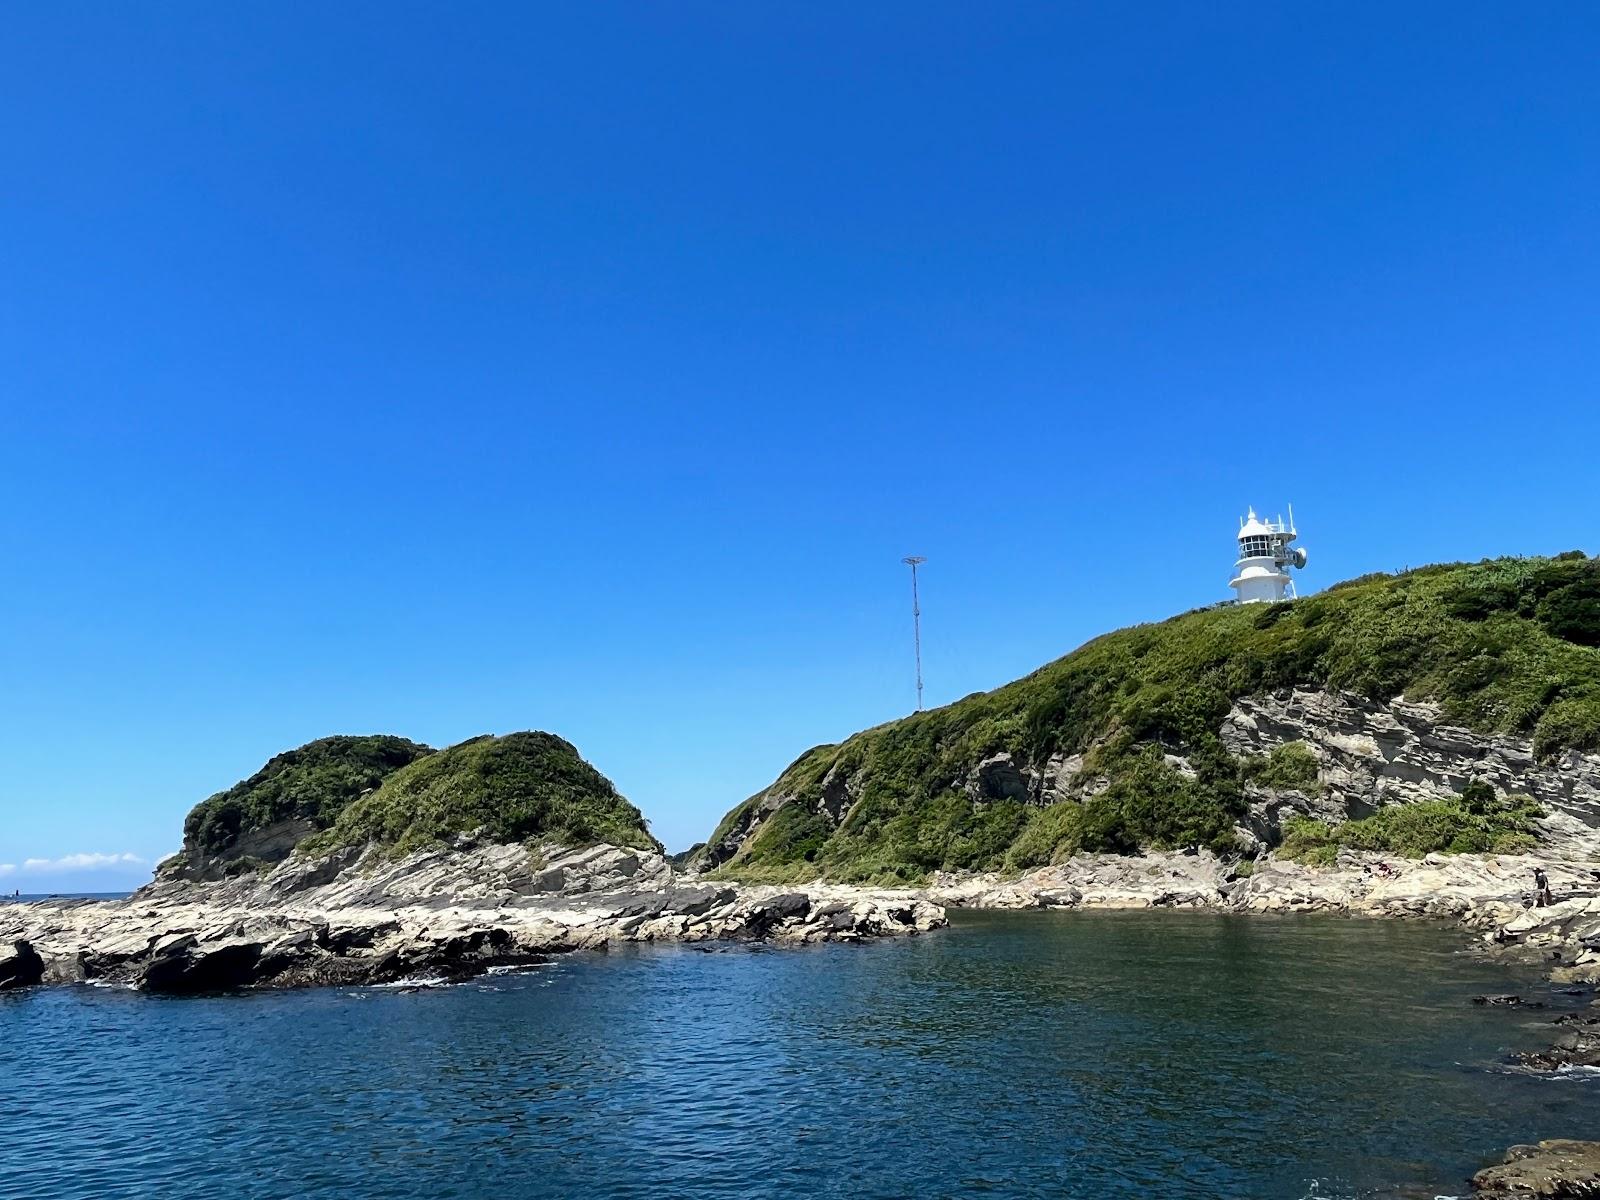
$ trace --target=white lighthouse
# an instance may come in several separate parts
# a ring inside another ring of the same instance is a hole
[[[1289,544],[1297,538],[1291,506],[1289,523],[1285,524],[1281,517],[1274,523],[1258,517],[1252,508],[1241,522],[1238,538],[1238,555],[1234,576],[1230,582],[1240,603],[1281,601],[1295,596],[1295,588],[1287,569],[1292,566],[1298,570],[1306,565],[1307,551],[1303,548],[1290,549]]]

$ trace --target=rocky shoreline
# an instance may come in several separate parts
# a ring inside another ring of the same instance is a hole
[[[1139,856],[1083,855],[1012,878],[991,874],[937,874],[928,887],[897,893],[949,907],[998,908],[1202,908],[1244,913],[1341,913],[1359,917],[1450,919],[1478,935],[1484,952],[1538,962],[1558,983],[1600,982],[1600,859],[1556,859],[1533,855],[1430,855],[1418,860],[1354,851],[1341,852],[1335,866],[1323,867],[1270,858],[1234,864],[1200,852],[1152,852]],[[1537,905],[1534,870],[1547,878],[1552,904]]]
[[[269,874],[211,883],[164,879],[118,901],[51,900],[0,906],[0,989],[74,983],[123,985],[154,993],[188,994],[245,988],[348,986],[465,979],[498,968],[537,965],[555,955],[627,941],[769,940],[790,943],[847,942],[922,932],[945,924],[943,909],[921,898],[832,888],[778,889],[680,881],[661,854],[602,845],[578,851],[459,841],[451,847],[389,860],[371,851],[286,861]]]
[[[1561,860],[1525,855],[1431,855],[1417,861],[1347,850],[1331,868],[1272,859],[1232,864],[1206,852],[1152,852],[1137,856],[1083,855],[1017,876],[939,874],[924,888],[882,888],[816,883],[787,887],[752,885],[681,873],[660,853],[602,845],[578,851],[459,840],[451,846],[392,859],[370,850],[288,860],[269,872],[210,883],[163,877],[123,901],[51,900],[0,906],[0,947],[25,941],[27,949],[0,949],[0,987],[102,980],[161,990],[389,981],[422,971],[464,973],[618,941],[761,939],[798,942],[845,941],[926,931],[945,924],[944,908],[1191,908],[1247,913],[1329,912],[1359,916],[1448,919],[1477,934],[1482,952],[1537,963],[1557,983],[1600,983],[1600,860]],[[1534,868],[1546,873],[1553,904],[1535,905]]]

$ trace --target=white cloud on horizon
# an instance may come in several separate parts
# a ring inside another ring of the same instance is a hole
[[[47,874],[78,870],[98,870],[112,867],[144,865],[145,859],[131,853],[124,852],[119,854],[93,853],[78,853],[65,855],[57,859],[31,858],[25,859],[19,868],[14,864],[0,864],[0,876],[16,873],[29,874]]]

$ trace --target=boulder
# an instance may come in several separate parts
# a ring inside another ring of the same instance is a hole
[[[668,910],[670,897],[664,892],[647,892],[628,896],[608,909],[610,916],[616,919],[649,918],[657,916]]]
[[[1544,1198],[1548,1200],[1574,1200],[1600,1196],[1600,1141],[1549,1140],[1533,1145],[1514,1146],[1508,1151],[1502,1164],[1479,1171],[1472,1179],[1473,1196],[1487,1198]]]
[[[1516,1060],[1525,1066],[1538,1070],[1551,1071],[1574,1067],[1594,1068],[1600,1065],[1600,1031],[1591,1023],[1592,1019],[1576,1018],[1561,1027],[1549,1050],[1523,1053],[1516,1056]]]
[[[178,935],[160,939],[136,977],[136,986],[145,991],[172,994],[193,994],[236,989],[254,982],[264,945],[258,940],[240,938],[203,944],[195,935]]]
[[[688,916],[703,916],[712,909],[731,903],[735,900],[736,894],[733,889],[704,886],[693,888],[675,888],[668,895],[665,911]]]
[[[973,770],[968,780],[966,789],[969,796],[978,801],[1013,800],[1026,803],[1031,800],[1033,793],[1031,773],[1010,754],[1002,752],[983,759]]]
[[[745,918],[744,933],[758,938],[767,936],[776,927],[788,921],[803,921],[810,911],[811,905],[810,897],[804,893],[786,893],[755,902],[750,908]]]
[[[44,973],[44,962],[27,940],[17,940],[5,945],[0,945],[0,991],[9,990],[37,985],[42,981]]]
[[[1074,907],[1080,904],[1083,898],[1082,891],[1076,887],[1069,885],[1050,889],[1042,889],[1037,893],[1039,903],[1042,907],[1053,908],[1063,908]]]

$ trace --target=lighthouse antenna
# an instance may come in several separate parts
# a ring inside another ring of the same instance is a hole
[[[920,713],[923,709],[923,683],[920,653],[920,611],[917,570],[918,566],[926,561],[926,556],[906,556],[901,561],[911,568],[913,608],[914,651],[915,659],[916,711]]]

